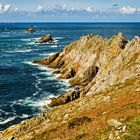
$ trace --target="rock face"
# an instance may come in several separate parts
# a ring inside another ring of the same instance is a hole
[[[76,99],[80,97],[80,92],[78,91],[68,91],[70,92],[66,93],[65,94],[60,96],[56,98],[52,98],[51,101],[51,103],[47,105],[50,107],[52,107],[67,103]]]
[[[55,72],[61,74],[59,78],[66,79],[70,79],[69,83],[70,83],[71,86],[78,86],[80,89],[80,95],[83,96],[86,94],[95,94],[97,93],[105,90],[111,86],[116,84],[123,83],[124,81],[133,77],[138,77],[140,73],[140,68],[139,64],[140,56],[140,38],[136,36],[133,40],[129,41],[128,41],[122,33],[118,33],[118,34],[109,39],[103,39],[102,37],[95,35],[90,35],[81,37],[79,41],[74,42],[64,48],[64,49],[58,56],[57,54],[49,57],[49,58],[44,59],[37,61],[33,62],[35,63],[45,65],[51,68],[57,68],[59,69]]]
[[[68,138],[72,140],[89,139],[97,139],[101,140],[110,139],[119,139],[123,140],[134,139],[140,139],[140,92],[139,88],[140,84],[140,38],[136,37],[129,42],[122,33],[118,33],[118,34],[109,39],[103,39],[102,37],[95,35],[82,36],[78,41],[72,43],[64,48],[64,50],[60,53],[55,54],[47,58],[32,62],[34,63],[46,66],[50,68],[58,68],[52,73],[60,74],[59,78],[69,79],[70,85],[74,87],[74,90],[67,93],[63,94],[56,98],[52,98],[52,102],[47,106],[54,108],[46,113],[44,113],[29,120],[24,121],[17,125],[12,126],[1,133],[1,137],[7,140],[12,137],[16,140],[54,140],[58,139],[68,140]]]
[[[53,41],[53,39],[51,35],[49,34],[44,36],[40,39],[38,39],[40,40],[35,43],[41,43],[39,44],[46,43],[52,43]]]

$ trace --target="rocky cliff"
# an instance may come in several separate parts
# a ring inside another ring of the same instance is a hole
[[[46,65],[51,68],[59,68],[53,73],[57,73],[61,74],[59,78],[69,79],[70,85],[77,87],[75,92],[68,92],[68,98],[66,94],[62,98],[57,98],[57,100],[53,99],[51,106],[60,105],[58,104],[64,103],[84,95],[87,94],[95,94],[101,91],[105,91],[108,88],[115,84],[123,83],[127,79],[139,77],[140,71],[140,66],[138,65],[139,61],[140,49],[140,39],[137,37],[130,41],[128,41],[122,33],[118,33],[118,34],[109,39],[104,39],[100,36],[94,35],[83,36],[80,40],[75,42],[64,48],[64,50],[59,54],[55,54],[48,58],[37,61],[34,61],[34,63]],[[71,94],[71,99],[69,99]]]
[[[2,136],[6,139],[10,138],[20,140],[36,139],[37,140],[57,140],[62,139],[66,140],[70,139],[75,140],[91,140],[126,139],[133,139],[137,140],[140,139],[140,68],[140,38],[136,37],[129,42],[122,33],[118,33],[118,34],[109,39],[103,39],[102,37],[95,35],[82,36],[78,41],[72,43],[64,48],[64,50],[60,53],[55,54],[47,58],[35,61],[33,63],[44,65],[50,68],[55,68],[54,74],[60,74],[59,78],[69,79],[70,85],[74,87],[74,90],[52,99],[52,102],[47,106],[54,107],[50,111],[39,116],[35,117],[30,120],[23,121],[21,124],[15,125],[2,132]]]

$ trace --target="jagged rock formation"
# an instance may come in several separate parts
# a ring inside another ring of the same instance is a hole
[[[80,40],[75,42],[64,48],[64,50],[58,55],[59,54],[55,54],[53,55],[48,58],[37,61],[34,61],[34,63],[45,65],[46,65],[51,68],[57,68],[59,69],[53,73],[59,73],[62,75],[58,78],[70,79],[69,83],[73,86],[79,86],[79,90],[80,94],[79,97],[84,95],[85,94],[90,94],[95,93],[106,90],[106,89],[115,84],[121,83],[125,81],[125,80],[133,77],[136,78],[140,73],[140,68],[138,64],[140,57],[139,59],[140,51],[140,39],[136,36],[132,41],[128,41],[122,33],[118,33],[118,35],[114,36],[110,39],[104,39],[100,36],[94,35],[83,36]],[[53,103],[49,106],[55,106],[55,104],[53,105],[54,101],[53,99]],[[64,99],[63,103],[67,103]],[[59,96],[61,97],[63,101],[63,96]],[[59,102],[58,105],[60,104]]]
[[[39,44],[46,43],[52,43],[53,41],[53,39],[51,35],[50,34],[46,34],[48,35],[45,35],[35,43],[41,43]]]
[[[129,139],[136,140],[140,139],[140,68],[140,38],[136,37],[129,42],[122,33],[120,33],[109,39],[103,39],[102,37],[95,35],[90,35],[81,37],[80,40],[73,43],[65,47],[63,51],[59,54],[55,54],[45,59],[34,61],[34,63],[44,65],[51,68],[58,68],[53,72],[61,74],[59,78],[69,79],[70,85],[75,87],[75,90],[62,95],[57,98],[53,98],[51,104],[48,106],[58,106],[48,112],[33,118],[30,120],[23,121],[21,124],[15,125],[2,132],[2,136],[7,140],[9,138],[20,140],[61,140],[59,139],[68,140],[78,140],[82,139],[89,140],[103,140],[114,139],[127,140]]]

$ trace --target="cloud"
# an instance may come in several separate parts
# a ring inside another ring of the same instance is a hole
[[[14,12],[19,12],[20,11],[17,7],[16,9],[15,7]]]
[[[95,12],[97,10],[93,7],[87,7],[86,11],[90,13]]]
[[[59,20],[61,21],[63,19],[69,21],[69,20],[78,21],[79,19],[83,21],[84,19],[88,19],[88,21],[93,20],[91,19],[98,20],[110,20],[111,18],[117,20],[120,18],[121,19],[126,17],[127,18],[131,16],[131,14],[135,14],[134,18],[135,16],[139,17],[140,15],[140,8],[133,7],[129,6],[124,6],[120,8],[117,3],[111,6],[113,7],[107,8],[98,8],[91,5],[88,6],[83,8],[79,8],[73,5],[73,6],[68,5],[64,4],[57,4],[52,7],[46,7],[46,8],[41,5],[38,5],[34,11],[29,11],[19,8],[14,7],[9,4],[3,5],[4,4],[0,4],[0,19],[4,20],[9,19],[13,20],[14,19],[18,19],[18,20],[23,18],[24,20],[29,21],[33,19],[36,21],[36,20],[43,21],[47,19],[51,21],[53,18],[54,22],[55,20]]]
[[[37,12],[41,12],[44,11],[44,7],[40,5],[37,7]]]
[[[4,13],[10,10],[11,9],[11,5],[10,4],[2,5],[0,2],[0,13]]]
[[[139,11],[138,10],[138,9],[134,7],[129,6],[125,6],[121,8],[120,8],[119,12],[123,14],[132,14]]]
[[[52,9],[52,10],[65,11],[67,12],[77,10],[73,7],[68,6],[65,4],[60,5],[62,4],[60,4],[55,5]]]

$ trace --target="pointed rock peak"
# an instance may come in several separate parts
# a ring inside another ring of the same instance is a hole
[[[115,46],[113,45],[118,46],[120,47],[118,48],[124,49],[126,45],[128,42],[128,41],[125,36],[122,32],[119,32],[119,33],[111,38],[111,40],[110,40],[112,45]]]
[[[120,31],[117,35],[118,37],[125,38],[125,35],[121,32]]]
[[[133,38],[131,42],[134,41],[135,42],[140,41],[140,37],[139,36],[135,36],[134,39]]]
[[[121,41],[125,41],[128,42],[125,36],[122,32],[120,32],[116,35],[112,37],[114,38],[111,39],[116,39]]]

